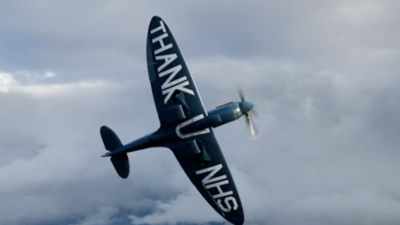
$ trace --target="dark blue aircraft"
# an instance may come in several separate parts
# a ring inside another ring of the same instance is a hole
[[[244,216],[240,198],[233,179],[212,129],[238,119],[245,114],[253,137],[257,137],[258,133],[253,127],[249,113],[253,107],[252,103],[244,100],[243,94],[239,93],[242,101],[229,103],[207,112],[204,107],[195,83],[173,36],[166,24],[161,18],[154,16],[150,22],[147,39],[147,58],[148,72],[154,99],[160,123],[160,129],[128,144],[123,145],[115,133],[108,127],[102,126],[100,130],[101,136],[107,152],[101,157],[111,157],[111,161],[118,175],[124,179],[128,177],[130,168],[127,153],[151,147],[166,147],[171,149],[188,177],[208,203],[225,219],[234,224],[243,224]]]

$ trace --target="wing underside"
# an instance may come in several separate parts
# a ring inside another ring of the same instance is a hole
[[[189,119],[200,114],[207,115],[194,81],[177,44],[171,32],[165,22],[161,18],[154,16],[150,22],[147,39],[147,60],[149,77],[152,89],[154,100],[161,125],[168,124],[173,124],[185,119]]]
[[[172,128],[176,126],[176,133],[181,140],[168,143],[166,147],[171,149],[188,177],[208,203],[221,215],[227,220],[234,224],[243,224],[244,220],[244,215],[240,199],[234,182],[214,134],[212,129],[207,129],[188,134],[181,134],[179,129],[185,126],[207,117],[207,113],[204,107],[194,81],[191,75],[183,57],[173,36],[168,27],[162,19],[155,16],[151,20],[148,32],[147,41],[147,57],[148,71],[155,104],[161,125],[161,128],[169,127],[168,129]]]
[[[209,133],[187,140],[172,144],[168,146],[174,153],[181,166],[193,184],[209,204],[223,217],[234,224],[243,224],[244,216],[240,198],[230,172],[212,129],[211,128]],[[211,160],[208,164],[202,163],[200,157],[204,150]]]

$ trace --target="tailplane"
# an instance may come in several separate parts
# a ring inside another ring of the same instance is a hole
[[[118,153],[111,156],[111,161],[116,171],[121,178],[126,179],[129,175],[130,168],[129,163],[129,159],[126,152],[121,152],[123,153]],[[113,130],[112,130],[106,126],[102,126],[100,129],[100,133],[105,147],[108,151],[112,152],[117,149],[123,146],[120,140]],[[107,153],[106,155],[103,156],[107,156]]]
[[[106,150],[111,151],[112,151],[118,148],[119,147],[123,146],[120,140],[113,130],[106,126],[102,126],[100,129],[100,133]]]

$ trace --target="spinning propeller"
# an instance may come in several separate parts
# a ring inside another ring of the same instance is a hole
[[[246,123],[249,129],[251,138],[254,140],[258,139],[260,135],[257,128],[255,127],[253,123],[249,112],[252,110],[253,114],[257,115],[256,111],[253,109],[254,105],[253,103],[246,101],[243,93],[239,88],[239,94],[241,102],[239,104],[240,109],[243,114],[245,115],[246,119]]]

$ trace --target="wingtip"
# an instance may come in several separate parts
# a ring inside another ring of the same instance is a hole
[[[162,20],[162,18],[156,15],[155,14],[152,18],[150,23],[154,21],[158,21]]]
[[[244,223],[244,217],[242,217],[242,218],[230,221],[229,219],[228,221],[235,225],[243,225]]]
[[[243,210],[243,208],[239,208],[235,213],[228,213],[226,217],[225,218],[226,220],[235,225],[243,225],[245,221],[245,216]]]
[[[106,130],[110,130],[110,128],[104,125],[100,127],[100,132],[105,132]]]
[[[154,16],[153,16],[149,24],[149,29],[148,31],[150,35],[151,30],[160,26],[161,20],[164,24],[165,27],[165,21],[160,17],[156,15]]]

